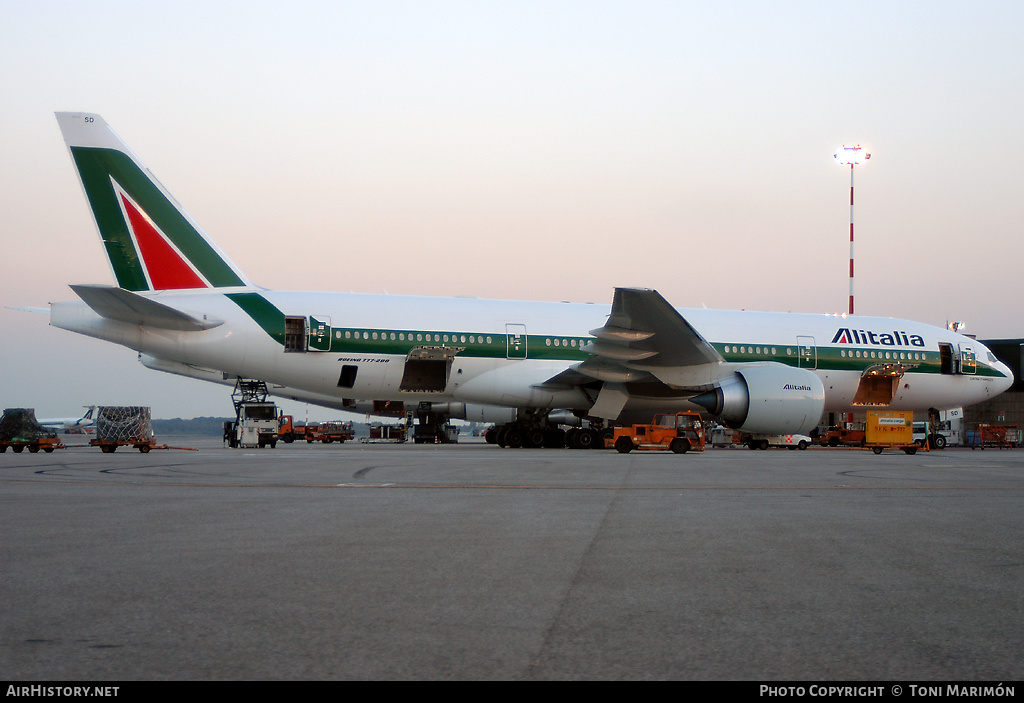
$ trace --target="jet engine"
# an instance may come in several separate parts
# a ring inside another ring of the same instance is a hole
[[[821,380],[810,370],[770,363],[739,368],[734,376],[724,381],[712,391],[693,397],[690,401],[718,417],[729,427],[756,434],[807,434],[818,424],[824,409],[824,388]]]
[[[476,422],[500,424],[514,422],[517,417],[517,409],[458,402],[451,402],[447,403],[429,403],[429,412],[453,418]]]

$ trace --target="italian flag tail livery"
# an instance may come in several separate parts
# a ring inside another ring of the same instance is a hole
[[[137,158],[98,114],[60,112],[56,117],[80,177],[118,286],[133,292],[251,287],[251,283],[209,238],[147,168]]]

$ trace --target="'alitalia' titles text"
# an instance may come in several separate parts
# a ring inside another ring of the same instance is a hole
[[[925,343],[922,337],[918,335],[909,335],[903,331],[896,331],[881,333],[870,330],[859,330],[847,328],[839,328],[832,340],[832,344],[866,344],[880,346],[911,346],[925,348]]]

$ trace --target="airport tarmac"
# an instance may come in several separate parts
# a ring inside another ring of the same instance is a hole
[[[213,439],[161,437],[159,441],[200,450],[102,453],[95,449],[0,455],[0,603],[0,668],[6,680],[577,679],[1012,681],[1024,679],[1024,450],[949,450],[911,455],[840,449],[778,450],[717,449],[698,454],[502,449],[477,442],[457,445],[282,445],[273,450],[229,450]]]

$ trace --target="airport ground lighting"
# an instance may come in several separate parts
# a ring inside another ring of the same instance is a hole
[[[872,156],[859,145],[855,146],[848,146],[844,145],[837,150],[834,157],[839,165],[849,165],[851,178],[850,193],[850,223],[849,232],[850,250],[849,273],[849,301],[848,314],[854,315],[854,166],[863,164]]]

